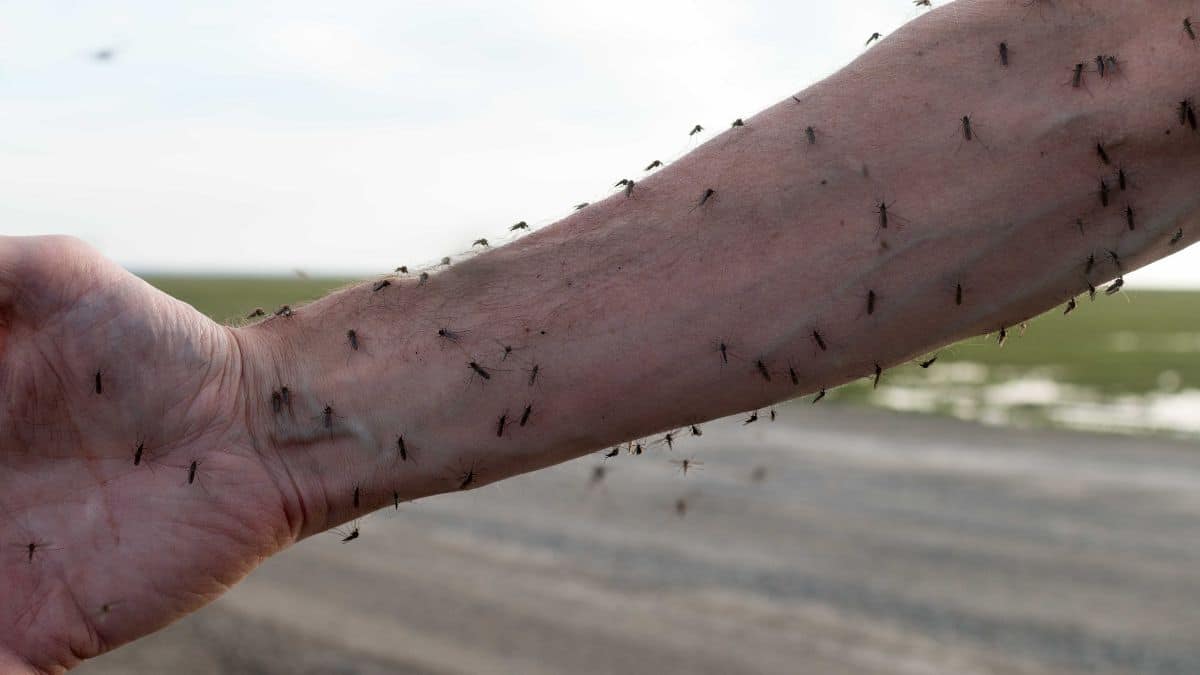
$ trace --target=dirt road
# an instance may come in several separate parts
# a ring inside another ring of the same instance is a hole
[[[705,425],[703,437],[652,446],[641,457],[589,458],[473,492],[437,497],[365,520],[360,541],[345,544],[326,534],[270,561],[216,604],[169,629],[79,668],[80,673],[702,673],[1200,673],[1200,448],[1187,444],[1060,432],[1030,433],[974,426],[943,419],[802,404],[747,426],[733,419]],[[674,459],[703,461],[684,476]],[[591,486],[595,466],[606,467],[603,479]]]

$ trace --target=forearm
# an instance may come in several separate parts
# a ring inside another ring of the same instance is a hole
[[[636,185],[543,230],[437,272],[423,283],[414,277],[364,284],[238,333],[246,361],[246,401],[250,426],[294,497],[296,533],[309,534],[391,502],[480,485],[628,440],[809,393],[893,368],[929,350],[965,337],[1005,329],[1195,240],[1197,138],[1173,118],[1173,106],[1192,93],[1195,50],[1178,25],[1187,9],[1171,2],[1148,9],[1101,1],[1086,10],[1057,4],[1030,13],[1018,3],[962,1],[906,27],[827,80],[756,115],[654,174],[632,175]],[[1090,71],[1084,87],[1071,87],[1071,67],[1089,54],[1117,55],[1121,70],[1103,80]],[[271,393],[287,386],[292,404],[276,412]],[[996,55],[1000,41],[1011,48],[1008,67]],[[959,126],[964,115],[974,122],[971,141]],[[1128,189],[1118,187],[1117,168],[1127,171]],[[1110,186],[1106,207],[1100,196],[1101,178]],[[1111,165],[1100,159],[1096,142],[1103,143]]]

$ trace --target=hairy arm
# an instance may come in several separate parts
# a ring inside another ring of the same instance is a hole
[[[942,344],[1011,326],[1195,241],[1199,137],[1190,105],[1200,47],[1184,27],[1187,2],[960,0],[899,30],[840,72],[721,133],[689,155],[655,172],[634,174],[635,185],[536,233],[431,273],[375,280],[246,328],[221,329],[73,242],[0,238],[0,577],[0,657],[52,672],[145,634],[211,601],[265,558],[296,541],[395,502],[474,487],[634,439],[837,386],[858,377],[879,377]],[[630,158],[637,170],[653,158]]]
[[[1200,142],[1174,110],[1191,93],[1184,63],[1200,58],[1175,12],[1157,12],[1153,22],[1127,3],[1041,3],[962,1],[915,21],[830,78],[730,128],[687,156],[553,226],[439,271],[425,281],[400,276],[381,288],[365,283],[238,333],[247,358],[246,397],[250,423],[291,492],[296,535],[315,533],[386,504],[484,484],[626,441],[788,399],[903,366],[931,349],[971,335],[1002,331],[1194,240],[1197,196],[1190,180]],[[293,408],[274,413],[271,393],[287,386]],[[1094,55],[1115,56],[1101,79]],[[1073,65],[1085,61],[1079,88],[1074,86]]]

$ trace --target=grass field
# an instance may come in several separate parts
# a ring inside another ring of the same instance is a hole
[[[863,380],[832,391],[828,400],[871,404],[894,409],[939,413],[996,424],[1085,428],[1132,433],[1151,433],[1200,438],[1200,415],[1195,415],[1200,399],[1200,291],[1133,291],[1089,302],[1085,296],[1074,313],[1063,317],[1061,308],[1031,321],[1024,335],[1014,328],[1002,349],[992,338],[975,338],[939,351],[937,364],[925,371],[914,365],[888,371],[878,392]],[[281,304],[301,304],[352,281],[348,279],[150,277],[146,280],[218,321],[237,324],[256,306],[270,311]]]

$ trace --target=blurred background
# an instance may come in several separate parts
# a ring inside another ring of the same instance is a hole
[[[1033,321],[1002,348],[982,337],[942,350],[934,367],[890,370],[877,392],[863,381],[837,389],[815,408],[806,399],[779,407],[751,427],[742,418],[714,422],[672,450],[653,442],[644,456],[585,459],[464,495],[431,499],[370,518],[353,549],[320,537],[267,564],[217,604],[165,631],[86,665],[82,672],[893,672],[1200,672],[1200,462],[1193,451],[1200,434],[1200,252],[1187,250],[1127,277],[1127,292]],[[479,236],[501,244],[515,221],[546,225],[657,158],[667,162],[705,140],[686,134],[696,123],[716,132],[829,74],[861,53],[868,35],[888,32],[924,11],[909,0],[775,3],[766,0],[615,2],[183,2],[0,2],[0,220],[5,234],[70,233],[218,320],[237,323],[252,309],[308,300],[349,281],[466,252]],[[671,460],[702,461],[685,475]],[[1029,21],[1046,19],[1016,0]]]

